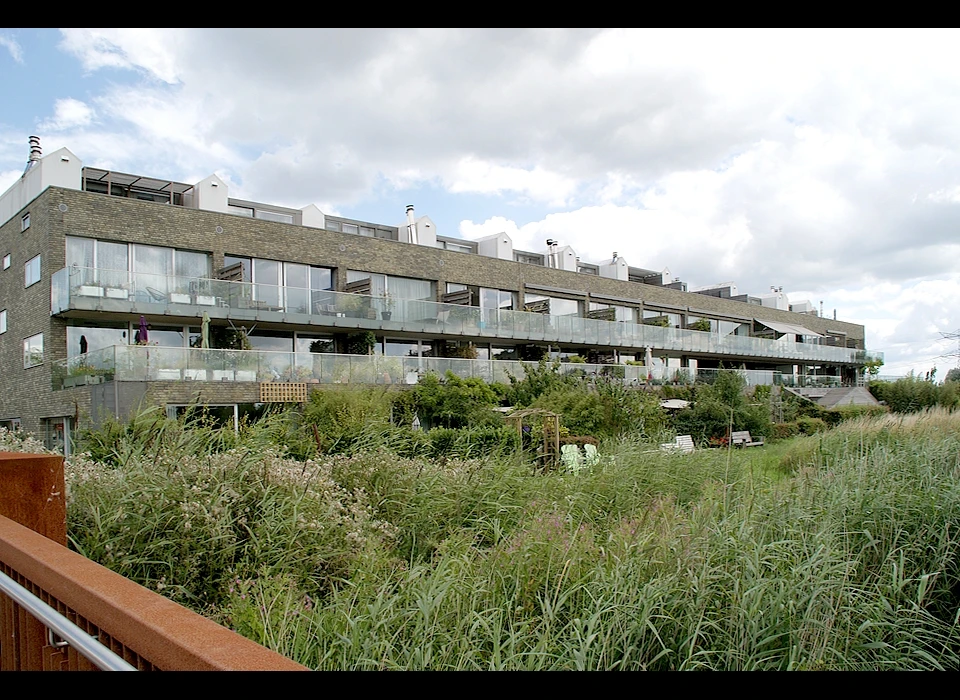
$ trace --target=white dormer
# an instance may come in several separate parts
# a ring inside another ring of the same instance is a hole
[[[599,276],[620,280],[627,281],[629,277],[628,263],[624,257],[615,254],[611,259],[599,263]]]
[[[503,232],[497,234],[491,235],[477,240],[478,248],[478,254],[494,258],[513,261],[514,259],[512,238],[507,234]]]
[[[310,204],[300,210],[301,214],[301,226],[321,229],[325,229],[325,217],[322,211],[314,204]]]
[[[228,188],[225,182],[216,175],[212,174],[194,185],[192,189],[186,193],[184,205],[192,208],[223,213],[228,213]]]
[[[6,223],[30,202],[50,186],[76,190],[82,190],[82,161],[65,147],[35,161],[31,167],[4,193],[0,197],[0,224]]]

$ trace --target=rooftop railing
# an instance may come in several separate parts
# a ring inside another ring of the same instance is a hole
[[[51,289],[51,314],[82,310],[151,315],[170,315],[199,318],[206,312],[212,318],[251,322],[279,322],[347,330],[352,329],[503,340],[508,339],[524,342],[606,347],[641,352],[646,348],[683,353],[739,357],[759,357],[786,362],[860,364],[879,354],[856,349],[791,341],[785,337],[779,340],[586,318],[574,315],[556,315],[477,307],[282,286],[89,268],[69,267],[54,273]]]

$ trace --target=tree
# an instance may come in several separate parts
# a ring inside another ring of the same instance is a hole
[[[864,371],[872,378],[878,376],[880,368],[884,363],[883,358],[875,357],[864,362]]]

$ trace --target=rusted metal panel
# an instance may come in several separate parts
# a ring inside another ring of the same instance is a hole
[[[5,517],[0,516],[0,563],[18,580],[27,581],[60,603],[56,609],[67,612],[67,617],[82,625],[92,625],[115,642],[125,647],[123,656],[139,668],[142,660],[159,670],[307,670],[300,665],[237,634],[85,558]],[[66,654],[68,668],[81,667],[71,651]],[[9,640],[12,625],[4,624],[4,640]],[[49,663],[54,665],[56,658],[52,651]],[[127,650],[140,658],[128,658]],[[5,656],[7,644],[3,644]]]
[[[0,452],[0,514],[51,539],[66,547],[66,515],[63,458],[57,455],[42,455]]]

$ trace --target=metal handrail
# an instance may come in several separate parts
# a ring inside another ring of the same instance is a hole
[[[130,664],[65,617],[8,576],[0,572],[0,590],[29,612],[51,631],[71,645],[85,658],[101,670],[124,671],[134,671],[139,670]]]

